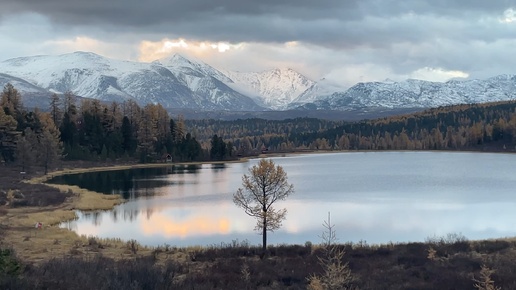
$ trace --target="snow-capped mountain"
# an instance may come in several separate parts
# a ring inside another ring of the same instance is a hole
[[[154,63],[162,65],[179,74],[180,73],[187,75],[200,77],[202,76],[206,77],[208,76],[213,77],[223,82],[228,83],[233,82],[223,73],[203,62],[199,60],[189,59],[179,54],[175,54],[168,58],[157,60],[152,63]]]
[[[203,97],[216,106],[210,106],[208,102],[202,109],[211,109],[209,110],[224,108],[235,110],[263,110],[264,108],[259,106],[249,97],[234,90],[226,84],[233,81],[216,69],[200,61],[196,61],[190,60],[180,55],[176,54],[171,57],[159,60],[153,62],[154,65],[159,65],[169,70],[180,82],[184,84],[195,94]],[[240,107],[235,107],[235,104],[239,104]]]
[[[160,103],[166,108],[222,111],[254,111],[296,109],[303,110],[367,110],[373,108],[389,109],[424,108],[463,103],[475,103],[516,99],[516,75],[501,75],[485,80],[452,80],[444,83],[415,80],[359,83],[345,91],[324,79],[317,82],[311,80],[291,69],[275,69],[257,73],[249,73],[222,71],[200,61],[178,55],[148,63],[117,60],[106,58],[93,53],[83,52],[76,52],[57,56],[37,56],[16,58],[0,62],[0,87],[10,82],[21,93],[24,104],[28,107],[48,108],[48,97],[53,93],[63,93],[69,91],[80,97],[93,98],[105,101],[123,101],[131,99],[142,105],[150,103]]]
[[[292,69],[275,69],[256,73],[230,72],[225,73],[234,85],[231,87],[248,95],[260,105],[276,110],[286,110],[291,103],[305,103],[317,99],[307,93],[307,90],[313,87],[316,83],[310,80]],[[302,98],[305,94],[309,97]]]
[[[194,89],[190,87],[193,83],[188,80],[188,75],[176,71],[172,71],[158,62],[148,63],[125,61],[109,59],[92,53],[82,52],[76,52],[57,56],[42,56],[15,58],[0,63],[0,72],[12,78],[21,79],[42,91],[47,91],[49,96],[52,92],[61,93],[69,91],[80,97],[99,99],[105,101],[121,101],[132,99],[142,105],[150,103],[159,103],[168,108],[186,108],[206,110],[264,110],[248,97],[235,92],[230,93],[222,92],[227,86],[213,77],[200,78]],[[19,89],[23,97],[24,89]]]
[[[352,110],[368,108],[427,108],[457,104],[490,102],[512,100],[516,99],[516,75],[501,75],[485,80],[451,80],[444,83],[410,79],[402,82],[392,82],[394,81],[358,83],[344,92],[336,92],[324,100],[320,100],[316,101],[312,104],[306,104],[302,106],[314,109]]]

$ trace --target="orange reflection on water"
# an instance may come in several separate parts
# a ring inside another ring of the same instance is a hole
[[[177,237],[186,238],[187,236],[200,235],[223,234],[229,233],[230,229],[230,223],[228,218],[219,218],[215,219],[209,216],[196,216],[184,219],[184,220],[175,219],[161,214],[155,214],[151,219],[141,220],[141,226],[143,233],[148,234],[146,235],[157,234],[165,235],[168,237]]]

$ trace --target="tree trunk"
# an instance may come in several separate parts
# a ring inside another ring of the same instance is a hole
[[[267,221],[266,212],[264,212],[263,223],[262,227],[263,225],[262,239],[263,237],[262,246],[262,250],[264,256],[266,252],[267,242],[267,229],[266,224],[267,226]]]

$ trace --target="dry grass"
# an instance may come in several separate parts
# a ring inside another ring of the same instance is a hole
[[[5,225],[16,228],[19,227],[35,227],[36,222],[41,222],[45,226],[52,226],[60,223],[61,222],[74,219],[76,216],[74,212],[69,210],[61,209],[54,209],[50,211],[40,210],[32,212],[24,208],[16,208],[14,209],[10,209],[6,215],[0,219],[0,222]]]
[[[100,254],[106,257],[117,259],[133,258],[137,256],[147,256],[152,254],[152,249],[145,247],[140,247],[136,254],[126,247],[126,243],[120,240],[112,239],[108,240],[91,237],[79,236],[74,232],[55,226],[45,226],[41,229],[37,229],[33,227],[10,229],[7,232],[2,243],[12,248],[16,251],[18,257],[25,261],[37,264],[55,257],[76,256],[94,256]]]
[[[121,197],[105,195],[74,186],[47,184],[63,192],[73,193],[63,204],[57,206],[35,207],[3,208],[4,214],[0,216],[0,225],[6,227],[1,243],[13,248],[20,258],[28,262],[37,263],[57,256],[76,255],[87,255],[101,253],[106,256],[118,259],[132,256],[125,247],[125,243],[119,240],[105,241],[100,240],[92,245],[92,238],[78,236],[75,232],[58,227],[59,223],[75,219],[76,215],[74,210],[107,210],[123,201]],[[23,181],[32,184],[39,184],[58,174],[64,174],[80,170],[64,170],[60,172]],[[139,247],[139,255],[151,254],[151,249]],[[36,222],[44,224],[42,229],[35,229]],[[93,170],[99,170],[107,168],[97,168]],[[82,172],[90,169],[81,169]]]
[[[105,210],[112,209],[114,206],[123,202],[123,199],[118,195],[106,195],[92,191],[87,190],[77,186],[54,184],[48,184],[48,185],[58,189],[63,192],[69,191],[73,192],[76,197],[71,206],[74,209],[86,211],[97,210]]]
[[[46,184],[62,192],[71,193],[71,197],[62,204],[57,206],[39,207],[28,207],[10,208],[2,207],[2,213],[0,217],[0,223],[5,229],[0,244],[13,248],[21,259],[30,263],[38,263],[54,257],[96,255],[101,254],[106,257],[117,259],[133,258],[139,256],[154,256],[158,262],[173,258],[179,261],[189,262],[193,253],[201,251],[201,247],[178,248],[172,247],[165,250],[161,247],[154,248],[137,245],[131,246],[130,242],[119,239],[106,239],[95,237],[78,236],[75,232],[57,226],[62,222],[72,220],[76,218],[75,210],[89,211],[94,210],[107,210],[124,201],[119,195],[106,195],[74,186],[54,184]],[[40,184],[57,175],[94,171],[118,170],[123,169],[147,167],[170,166],[170,164],[145,164],[139,165],[70,169],[66,169],[23,181],[32,184]],[[36,222],[40,222],[44,225],[42,229],[35,229]]]
[[[33,227],[29,227],[27,228],[21,228],[11,229],[7,231],[7,234],[4,238],[3,243],[13,248],[22,260],[36,263],[50,259],[54,257],[64,256],[73,245],[73,241],[77,240],[77,235],[70,231],[56,227],[45,227],[42,229],[37,229]]]

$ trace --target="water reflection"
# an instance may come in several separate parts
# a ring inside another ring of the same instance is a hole
[[[295,188],[295,194],[277,206],[288,208],[288,214],[282,228],[269,236],[270,243],[289,243],[302,244],[307,241],[318,242],[322,229],[322,222],[330,211],[340,241],[367,241],[371,243],[385,243],[391,241],[422,241],[429,236],[461,233],[471,239],[513,236],[516,222],[516,201],[513,190],[516,186],[516,155],[457,153],[392,153],[366,153],[311,155],[301,155],[273,159],[276,163],[283,166]],[[232,194],[241,184],[241,177],[257,160],[243,163],[196,165],[190,168],[177,166],[138,172],[119,172],[111,177],[96,176],[88,178],[121,184],[116,174],[132,179],[133,198],[109,212],[79,213],[79,219],[67,225],[80,234],[135,239],[146,245],[169,244],[183,246],[200,244],[205,245],[224,243],[237,239],[259,244],[261,237],[253,231],[256,222],[232,204]],[[142,188],[143,183],[150,187]]]
[[[161,195],[166,194],[166,188],[177,183],[189,182],[181,179],[170,179],[166,176],[176,175],[196,174],[202,167],[202,165],[172,165],[167,167],[143,168],[97,172],[90,172],[78,174],[73,174],[57,176],[48,181],[50,183],[75,185],[77,186],[106,194],[118,194],[122,195],[124,199],[133,199],[139,197]],[[190,179],[191,182],[195,182],[195,179]]]

